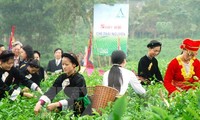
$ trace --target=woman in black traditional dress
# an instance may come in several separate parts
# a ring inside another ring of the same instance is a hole
[[[25,77],[31,80],[37,84],[39,87],[40,85],[40,81],[41,83],[42,78],[41,78],[39,73],[40,67],[39,61],[35,59],[30,59],[32,60],[29,60],[27,64],[21,68],[20,69],[20,70]]]
[[[143,56],[140,60],[138,66],[138,76],[140,81],[141,79],[141,83],[144,84],[151,84],[152,82],[153,81],[163,83],[163,78],[160,71],[158,66],[158,62],[156,58],[155,57],[160,53],[162,44],[158,41],[157,40],[153,40],[149,42],[147,46],[148,50],[148,51],[147,55]]]
[[[43,104],[48,103],[47,108],[50,111],[58,109],[60,110],[64,110],[68,108],[74,110],[74,114],[77,116],[78,115],[82,115],[82,114],[87,106],[90,102],[87,96],[87,93],[85,80],[83,76],[79,73],[78,73],[80,69],[80,65],[75,54],[71,53],[63,53],[62,58],[62,66],[64,73],[58,76],[53,85],[43,96],[41,96],[34,109],[34,111],[37,115],[40,110]],[[55,96],[63,89],[64,92],[69,98],[62,100],[61,100],[57,102],[51,103]],[[78,66],[78,70],[76,69]]]
[[[6,50],[2,52],[0,56],[0,99],[6,97],[6,93],[7,91],[9,95],[11,100],[15,100],[16,99],[18,95],[29,97],[33,97],[31,96],[33,95],[25,92],[22,92],[20,86],[19,88],[20,83],[25,86],[33,90],[38,90],[41,94],[42,92],[38,85],[30,80],[29,80],[22,74],[21,73],[18,69],[13,66],[14,64],[14,53],[13,53],[10,51]]]

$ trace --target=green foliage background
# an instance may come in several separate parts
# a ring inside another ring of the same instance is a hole
[[[129,28],[128,51],[127,65],[126,68],[137,71],[137,64],[140,58],[148,52],[146,46],[151,39],[156,39],[162,42],[162,51],[157,57],[162,74],[164,75],[168,62],[181,53],[179,46],[184,38],[188,38],[199,39],[200,25],[200,19],[199,12],[200,0],[42,0],[38,1],[30,0],[0,0],[0,42],[7,46],[12,25],[16,26],[15,38],[25,44],[29,44],[33,46],[33,48],[40,51],[42,55],[41,61],[43,66],[46,67],[48,61],[53,58],[53,50],[58,47],[62,48],[65,52],[83,53],[88,42],[89,34],[92,29],[93,17],[93,5],[97,3],[113,4],[118,3],[129,3]],[[127,101],[127,108],[122,116],[119,116],[124,120],[175,120],[173,119],[184,120],[192,119],[199,120],[200,118],[200,93],[199,89],[177,95],[174,99],[168,99],[166,89],[160,84],[155,84],[157,85],[145,87],[148,91],[147,95],[143,97],[136,95],[132,88],[129,88],[126,99]],[[6,98],[0,102],[0,119],[13,120],[26,119],[24,120],[37,119],[68,119],[72,115],[72,111],[65,111],[61,113],[50,112],[43,108],[39,116],[34,116],[33,109],[35,104],[40,96],[36,92],[37,98],[32,99],[20,98],[13,102]],[[99,69],[107,70],[110,68],[109,57],[98,56],[94,56],[95,72],[89,77],[85,72],[84,75],[88,86],[94,86],[102,83],[102,77],[98,73]],[[93,116],[85,116],[73,119],[86,120],[116,118],[116,116],[112,117],[113,108],[110,104],[103,112],[103,116],[97,113]],[[45,91],[51,86],[56,77],[57,76],[52,76],[42,83],[42,90]],[[160,97],[159,94],[160,89],[162,90],[165,97],[170,104],[169,109],[165,104]],[[61,94],[54,100],[59,100],[65,97]],[[118,102],[122,105],[122,107],[126,106]]]
[[[32,92],[38,97],[29,99],[24,97],[18,98],[14,101],[11,101],[7,98],[0,100],[0,119],[13,120],[17,120],[21,119],[28,120],[45,120],[50,119],[69,120],[70,118],[76,120],[91,120],[95,119],[100,120],[104,119],[107,120],[114,120],[118,119],[129,120],[171,120],[189,120],[187,119],[200,120],[200,93],[199,84],[197,84],[198,88],[195,90],[190,90],[186,92],[182,92],[181,94],[178,94],[172,98],[167,98],[167,92],[162,84],[156,84],[149,86],[144,86],[148,93],[144,96],[138,96],[130,86],[128,90],[122,99],[120,99],[113,104],[109,104],[106,108],[102,110],[102,115],[96,112],[91,116],[87,115],[80,117],[74,117],[72,111],[68,110],[63,111],[59,113],[53,112],[46,110],[46,104],[37,116],[34,114],[33,109],[40,96],[37,92]],[[102,80],[102,76],[99,76],[98,71],[96,70],[90,77],[85,73],[83,74],[86,80],[88,86],[93,86],[101,84]],[[50,76],[46,81],[42,82],[41,87],[43,91],[46,91],[52,84],[56,77],[57,76]],[[65,98],[62,92],[57,95],[54,101],[57,101]],[[169,103],[169,108],[165,103],[160,96],[159,91],[162,91],[164,97]]]
[[[29,44],[35,49],[38,50],[42,53],[42,64],[45,68],[49,60],[53,58],[53,50],[58,47],[62,48],[65,52],[84,53],[85,47],[88,44],[89,34],[92,29],[93,19],[93,5],[99,3],[112,5],[116,3],[125,4],[129,4],[129,28],[128,51],[128,59],[130,60],[137,61],[145,52],[145,47],[148,41],[152,39],[157,39],[163,41],[163,50],[159,57],[166,59],[170,59],[175,56],[178,46],[184,38],[188,38],[199,39],[200,25],[200,18],[198,15],[200,11],[198,7],[200,4],[200,0],[124,0],[89,0],[85,1],[75,0],[42,0],[38,1],[28,0],[0,0],[0,42],[8,46],[8,43],[12,25],[16,25],[15,39],[21,41],[24,45]],[[100,56],[94,56],[95,62],[95,66],[98,67],[108,65],[108,58]],[[166,49],[168,49],[167,53],[171,54],[164,54]],[[98,60],[101,62],[96,62]],[[176,41],[178,42],[171,42]]]

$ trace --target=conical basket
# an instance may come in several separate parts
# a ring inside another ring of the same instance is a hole
[[[117,89],[111,87],[105,86],[98,85],[100,86],[96,86],[94,92],[94,94],[92,100],[92,108],[96,109],[97,112],[101,113],[100,108],[102,108],[102,109],[106,107],[108,103],[108,102],[112,102],[114,101],[117,94],[119,93]]]

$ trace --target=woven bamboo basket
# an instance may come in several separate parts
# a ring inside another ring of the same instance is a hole
[[[94,91],[95,90],[95,86],[89,86],[91,87],[87,87],[87,93],[91,100],[93,99]]]
[[[96,86],[94,90],[94,93],[92,99],[92,108],[96,109],[97,112],[101,113],[100,108],[102,108],[102,109],[106,107],[108,104],[108,102],[112,102],[114,101],[117,94],[119,93],[117,89],[111,87],[105,86],[98,85],[100,86]]]

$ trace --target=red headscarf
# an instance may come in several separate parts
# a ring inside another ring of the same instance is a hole
[[[193,51],[198,51],[200,45],[200,41],[195,41],[191,39],[187,38],[185,40],[184,38],[182,45],[180,47],[181,49],[185,49]]]

